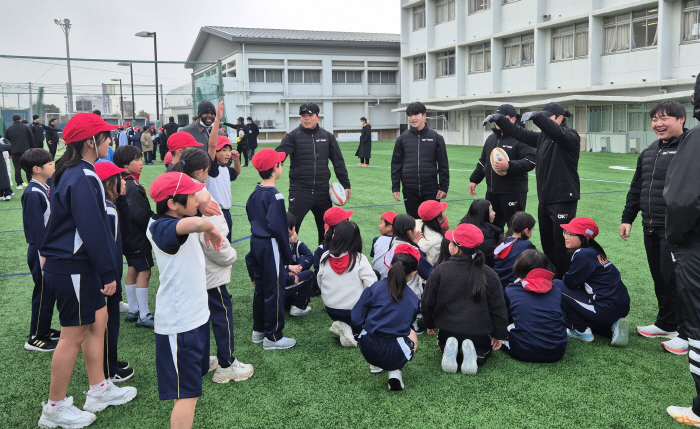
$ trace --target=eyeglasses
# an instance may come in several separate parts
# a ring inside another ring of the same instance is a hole
[[[578,235],[573,233],[572,233],[568,231],[564,230],[563,232],[563,236],[566,237],[572,237]]]

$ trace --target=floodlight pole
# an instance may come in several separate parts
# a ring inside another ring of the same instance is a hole
[[[131,89],[132,101],[132,115],[135,119],[135,103],[134,90],[133,69],[133,63],[120,62],[116,65],[123,66],[127,66],[127,64],[130,68]]]
[[[110,79],[113,81],[119,81],[120,93],[120,104],[121,118],[123,124],[124,122],[124,117],[123,100],[122,83],[122,79],[120,78],[118,79]]]
[[[159,90],[158,71],[157,48],[157,39],[156,32],[149,32],[144,31],[134,34],[138,37],[153,37],[154,39],[155,78],[156,100],[156,116],[158,122],[160,119],[160,111]]]
[[[69,39],[69,34],[71,26],[70,20],[65,19],[63,21],[55,20],[53,21],[60,26],[65,35],[66,43],[67,68],[68,76],[68,108],[69,110],[68,115],[73,110],[72,89],[71,66],[70,60]]]

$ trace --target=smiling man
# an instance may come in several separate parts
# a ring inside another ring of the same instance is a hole
[[[206,151],[208,144],[209,136],[212,130],[212,126],[216,117],[216,108],[212,102],[208,100],[203,100],[198,106],[198,116],[196,121],[179,130],[181,132],[187,132],[193,136],[197,142],[203,145],[201,149]],[[215,130],[220,135],[224,135],[224,133]]]

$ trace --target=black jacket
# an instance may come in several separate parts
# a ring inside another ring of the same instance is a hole
[[[682,134],[665,145],[658,139],[641,152],[638,158],[636,170],[627,197],[625,207],[622,214],[622,223],[632,224],[640,210],[642,214],[642,224],[644,233],[664,233],[666,212],[666,203],[663,197],[664,188],[667,172],[680,144],[686,136],[687,130]]]
[[[249,149],[253,150],[257,148],[258,144],[257,140],[259,133],[259,127],[253,122],[249,123],[251,124],[247,124],[248,129],[247,138],[247,144]]]
[[[484,253],[486,260],[485,264],[493,269],[495,265],[495,258],[494,251],[503,235],[503,230],[495,225],[489,223],[483,228],[479,227],[484,237],[483,243],[478,248]]]
[[[123,234],[123,254],[128,259],[140,258],[150,254],[152,248],[150,242],[146,236],[146,230],[151,217],[154,214],[152,210],[144,187],[135,180],[132,175],[123,174],[126,184],[127,193],[126,196],[129,202],[129,206],[131,215],[131,227]]]
[[[19,121],[15,121],[7,130],[4,137],[10,141],[12,148],[10,153],[22,153],[33,147],[34,135],[27,125],[23,124]]]
[[[576,131],[565,126],[561,126],[539,112],[532,117],[532,121],[540,128],[542,132],[534,132],[513,124],[505,116],[501,116],[496,122],[505,135],[511,136],[519,141],[536,148],[536,165],[537,190],[539,202],[547,204],[576,201],[580,199],[580,183],[577,169],[580,151],[580,137]]]
[[[371,137],[371,126],[369,123],[362,128],[360,139],[360,142],[357,150],[355,156],[362,158],[371,158],[371,146],[372,142]]]
[[[697,160],[700,155],[700,126],[699,124],[686,133],[685,137],[678,147],[677,152],[668,167],[663,194],[667,207],[666,214],[665,230],[668,241],[675,246],[679,246],[694,242],[700,242],[700,185],[700,171],[697,167]],[[699,95],[696,90],[696,101]]]
[[[336,178],[345,189],[350,189],[350,182],[344,160],[337,141],[333,134],[318,126],[312,130],[307,129],[300,125],[290,132],[286,134],[281,143],[275,150],[287,153],[290,160],[289,172],[290,192],[294,190],[307,190],[327,193],[331,176],[328,161],[332,162]]]
[[[44,133],[45,125],[40,123],[36,123],[32,122],[30,125],[30,128],[33,134],[33,143],[32,148],[42,148],[44,140]]]
[[[504,136],[499,130],[494,127],[493,132],[486,140],[481,156],[475,169],[470,177],[470,181],[478,185],[485,177],[488,191],[494,194],[515,194],[528,192],[528,172],[535,168],[536,151],[531,147],[522,143],[510,136]],[[509,157],[509,168],[506,176],[501,176],[494,171],[491,164],[491,153],[497,147],[503,149]]]
[[[444,138],[434,130],[430,129],[427,125],[419,131],[411,127],[400,135],[396,140],[391,163],[392,192],[399,192],[402,184],[404,188],[414,189],[419,191],[423,189],[447,192],[449,187],[449,167]]]
[[[57,144],[59,140],[58,131],[58,130],[55,126],[47,125],[43,125],[44,129],[46,132],[46,141],[53,144]]]
[[[164,125],[163,128],[167,133],[168,136],[170,136],[174,134],[174,133],[178,131],[179,126],[176,122],[172,121]]]

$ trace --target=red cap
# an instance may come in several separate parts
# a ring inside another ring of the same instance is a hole
[[[133,128],[137,131],[139,131],[142,129],[138,126],[137,126]]]
[[[202,144],[197,142],[191,134],[183,131],[184,132],[178,132],[169,137],[167,142],[168,150],[170,151],[174,151],[182,149],[186,147],[190,147],[203,146]]]
[[[591,218],[585,217],[576,217],[569,222],[571,223],[560,225],[563,229],[571,233],[583,235],[589,238],[594,239],[598,235],[599,231],[597,224]]]
[[[117,127],[119,130],[123,130],[124,128],[124,126],[120,125]]]
[[[279,163],[283,162],[286,157],[286,152],[277,152],[274,150],[269,148],[265,148],[256,153],[253,157],[252,161],[254,168],[258,171],[264,171],[269,170],[273,168]]]
[[[225,132],[225,128],[221,127],[223,128],[220,128],[221,133],[222,132]]]
[[[329,209],[325,212],[323,217],[325,224],[326,229],[332,226],[334,226],[343,221],[351,218],[353,211],[351,210],[345,210],[340,207],[336,206]]]
[[[170,151],[168,151],[165,156],[164,159],[163,163],[167,165],[171,163],[172,163],[172,155]]]
[[[474,225],[470,224],[460,224],[455,230],[447,231],[445,234],[445,238],[463,247],[469,248],[473,248],[477,247],[483,243],[484,239],[482,231]]]
[[[395,212],[393,212],[389,211],[377,216],[387,221],[388,223],[393,224],[394,220],[398,214]]]
[[[169,172],[160,175],[153,181],[150,187],[150,195],[156,203],[167,199],[168,197],[176,195],[188,195],[193,194],[201,190],[206,186],[202,183],[197,183],[191,178],[184,173],[174,172]]]
[[[232,146],[232,145],[229,139],[225,136],[218,136],[217,140],[217,144],[216,151],[220,151],[221,150],[227,145]]]
[[[154,126],[149,127],[152,129],[156,129],[156,127]]]
[[[125,124],[126,126],[130,126],[133,124],[130,122],[126,122]]]
[[[72,117],[63,129],[63,139],[67,145],[68,144],[88,139],[102,132],[114,130],[118,126],[108,124],[98,115],[91,113],[79,113]]]
[[[446,203],[433,200],[428,200],[421,203],[418,209],[418,214],[420,218],[424,221],[428,221],[434,219],[439,216],[442,212],[446,210],[448,204]]]
[[[163,127],[159,127],[158,130],[163,130]]]
[[[95,171],[101,181],[103,181],[112,176],[126,171],[126,169],[121,168],[117,167],[114,163],[107,161],[97,163],[94,165]]]
[[[420,253],[417,248],[409,244],[403,243],[405,244],[399,244],[394,251],[394,255],[401,253],[410,255],[413,256],[418,262],[420,259]]]

